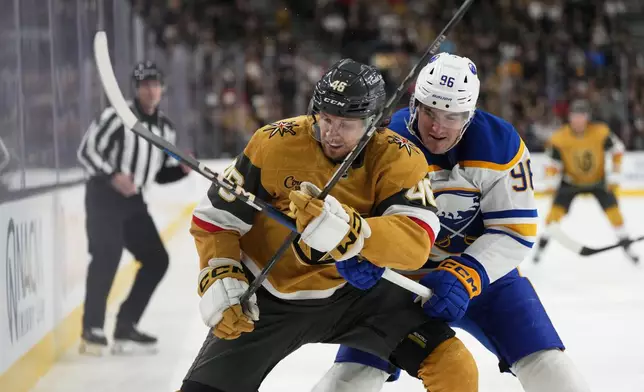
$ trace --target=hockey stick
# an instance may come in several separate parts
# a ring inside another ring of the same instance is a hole
[[[459,22],[473,1],[474,0],[466,0],[443,29],[427,51],[423,55],[397,89],[395,94],[387,101],[384,108],[375,117],[368,126],[367,132],[361,138],[330,179],[317,197],[319,199],[324,199],[335,185],[346,172],[350,166],[367,144],[383,118],[390,116],[393,110],[404,94],[411,83],[418,75],[424,65],[432,55],[436,54],[442,43],[446,38],[446,34],[451,30],[453,26]],[[276,263],[286,251],[297,237],[298,233],[292,232],[285,240],[277,251],[241,298],[243,305],[258,289]]]
[[[99,30],[94,37],[94,54],[101,82],[108,99],[125,126],[163,151],[170,156],[182,162],[198,173],[208,179],[216,186],[222,187],[231,192],[240,200],[259,211],[263,212],[297,234],[296,226],[288,216],[275,208],[271,205],[211,170],[207,166],[196,159],[181,152],[178,148],[162,138],[149,131],[144,124],[139,121],[128,105],[119,87],[113,71],[109,54],[107,39],[105,32]],[[422,297],[429,297],[431,294],[428,288],[393,271],[388,270],[383,274],[384,278]]]
[[[125,126],[163,151],[170,156],[182,162],[193,170],[232,193],[240,200],[259,211],[263,211],[281,223],[294,230],[295,228],[290,218],[266,202],[233,183],[224,177],[214,172],[196,159],[182,152],[168,141],[148,130],[146,126],[139,120],[129,107],[119,87],[113,71],[109,54],[107,38],[104,31],[97,31],[94,40],[94,51],[96,64],[103,87],[108,99]]]
[[[553,238],[563,246],[572,252],[584,256],[590,256],[605,252],[613,249],[622,247],[640,241],[644,240],[644,236],[641,236],[611,245],[598,248],[588,247],[571,238],[559,225],[554,225],[551,229],[551,237]]]

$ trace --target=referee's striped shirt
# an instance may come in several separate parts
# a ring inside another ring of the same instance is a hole
[[[113,107],[108,107],[102,113],[99,118],[91,123],[82,140],[78,150],[78,159],[92,176],[108,176],[118,172],[133,175],[134,183],[139,190],[152,182],[165,183],[175,181],[185,176],[177,160],[168,156],[162,151],[131,131],[125,128]],[[139,108],[137,101],[130,101],[129,106],[137,116],[152,132],[173,144],[176,144],[176,131],[165,115],[159,110],[152,116],[144,114]]]

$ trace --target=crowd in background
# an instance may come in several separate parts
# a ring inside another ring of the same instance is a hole
[[[221,154],[234,154],[257,127],[266,122],[305,111],[313,84],[327,66],[345,55],[375,65],[385,73],[390,92],[394,90],[462,2],[455,0],[327,0],[307,1],[230,0],[217,2],[168,0],[165,7],[154,6],[151,0],[133,0],[135,6],[158,33],[158,43],[163,46],[184,44],[214,53],[232,51],[239,56],[227,56],[213,67],[206,84],[209,89],[204,119],[223,147]],[[482,91],[479,106],[512,122],[533,151],[540,151],[547,136],[565,121],[568,103],[575,98],[584,97],[591,101],[596,119],[607,122],[631,149],[644,149],[643,55],[635,52],[623,17],[628,11],[628,1],[616,0],[500,0],[475,2],[440,50],[470,57],[478,66],[482,80]]]
[[[4,146],[0,159],[0,201],[55,187],[85,180],[75,152],[89,124],[107,103],[93,61],[92,39],[98,28],[106,30],[116,76],[125,94],[130,97],[132,64],[144,58],[155,60],[165,72],[168,86],[162,106],[179,129],[179,148],[190,150],[200,159],[236,156],[256,129],[265,124],[289,116],[306,113],[313,87],[328,67],[345,56],[377,66],[385,76],[389,94],[395,90],[461,4],[462,0],[89,0],[82,1],[52,0],[43,8],[39,0],[1,1],[7,12],[0,15],[0,84],[0,140]],[[566,120],[568,102],[581,96],[592,102],[594,119],[607,122],[631,150],[644,150],[644,8],[642,0],[477,0],[443,43],[440,50],[470,57],[477,64],[482,85],[479,107],[512,121],[532,152],[542,151],[546,138]],[[408,105],[411,88],[398,105]]]

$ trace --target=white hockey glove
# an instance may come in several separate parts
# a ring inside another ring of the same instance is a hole
[[[208,266],[200,272],[198,292],[201,297],[199,308],[202,319],[206,325],[213,328],[213,333],[220,339],[235,339],[240,336],[242,332],[251,332],[254,328],[253,322],[259,320],[259,311],[256,296],[252,296],[249,300],[247,312],[243,312],[240,299],[249,286],[241,264],[235,260],[224,258],[218,258],[209,260]]]
[[[359,213],[349,206],[342,204],[330,194],[323,201],[315,198],[321,191],[315,185],[303,181],[299,190],[293,191],[289,194],[290,203],[289,207],[291,216],[295,217],[297,229],[301,234],[301,242],[320,252],[328,253],[336,261],[346,260],[359,254],[364,245],[365,239],[370,237],[371,231],[367,222],[360,217]]]

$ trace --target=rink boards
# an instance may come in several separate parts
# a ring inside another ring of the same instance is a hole
[[[77,342],[80,332],[85,273],[88,261],[87,246],[84,224],[84,186],[79,186],[0,205],[0,252],[3,262],[0,270],[0,391],[25,391],[32,387],[50,368],[60,355]],[[189,217],[195,202],[202,197],[208,184],[204,179],[193,174],[176,184],[152,187],[146,195],[150,210],[165,241],[169,240]],[[637,169],[644,167],[644,153],[629,153],[624,156],[621,196],[644,196],[644,172]],[[120,269],[110,296],[111,303],[127,292],[137,267],[128,253],[124,252]],[[534,154],[532,158],[533,179],[536,191],[541,195],[547,194],[550,186],[543,178],[545,160],[542,154]],[[212,170],[219,172],[228,164],[229,160],[206,162]]]
[[[0,205],[0,254],[3,260],[0,272],[0,391],[25,391],[32,387],[50,368],[59,356],[78,341],[81,329],[82,303],[84,297],[85,273],[89,259],[85,229],[84,187],[82,185]],[[190,176],[176,184],[154,187],[145,195],[151,213],[165,241],[169,240],[189,217],[194,205],[205,186],[199,179]],[[130,254],[124,250],[119,270],[109,298],[110,304],[127,293],[137,268]],[[198,196],[194,189],[198,182],[201,188]]]

